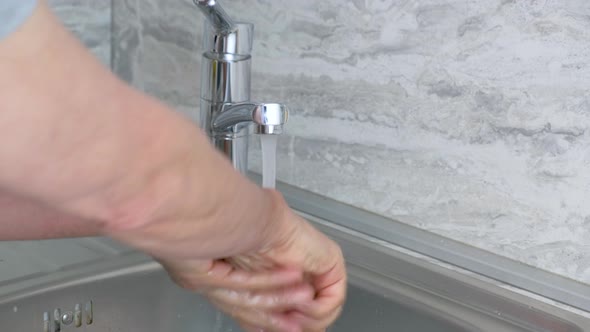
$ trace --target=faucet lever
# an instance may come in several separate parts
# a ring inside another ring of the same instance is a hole
[[[223,9],[220,5],[218,1],[214,0],[193,0],[194,4],[200,9],[207,18],[215,30],[215,32],[224,34],[232,32],[235,30],[235,25],[233,21]]]

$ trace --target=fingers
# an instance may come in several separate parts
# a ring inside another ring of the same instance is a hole
[[[292,214],[284,213],[287,219],[285,231],[277,232],[277,239],[270,241],[263,245],[261,251],[231,258],[231,260],[162,262],[173,278],[182,287],[192,290],[203,291],[218,308],[238,320],[247,331],[258,332],[316,332],[323,331],[335,321],[341,312],[346,293],[346,274],[343,256],[339,246],[300,218]]]
[[[216,302],[215,298],[210,301],[219,308],[219,309],[238,321],[239,324],[247,329],[247,331],[264,332],[304,332],[300,325],[286,314],[276,313],[268,311],[252,309],[251,308],[230,306],[223,303]]]
[[[274,247],[264,252],[270,259],[288,266],[293,266],[302,268],[306,273],[318,276],[326,274],[331,269],[342,261],[342,252],[337,244],[300,217],[290,212],[291,219],[291,223],[297,227],[286,235],[281,236],[282,240]]]
[[[335,266],[323,275],[316,276],[311,280],[316,291],[316,295],[314,301],[307,303],[302,303],[296,306],[296,310],[290,313],[291,318],[299,323],[304,329],[304,331],[323,331],[333,323],[339,316],[342,311],[346,295],[346,276],[343,258],[339,258]]]
[[[280,262],[288,266],[300,267],[305,273],[306,282],[310,282],[315,291],[315,299],[311,302],[302,302],[287,314],[307,332],[324,330],[336,320],[342,310],[346,294],[346,274],[344,260],[340,247],[308,223],[294,215],[287,214],[297,226],[288,236],[282,237],[282,241],[276,242],[277,247],[264,252],[273,262]]]
[[[342,292],[343,285],[340,282],[327,289],[325,293],[320,293],[316,299],[316,300],[309,304],[297,305],[296,310],[290,313],[290,317],[297,322],[303,327],[305,331],[317,331],[324,330],[334,323],[341,313],[343,309],[344,296]]]
[[[311,280],[317,289],[308,284],[302,284],[279,290],[273,290],[265,292],[239,292],[223,290],[216,290],[207,294],[222,310],[228,310],[231,315],[246,325],[248,331],[284,331],[273,321],[268,319],[264,325],[253,318],[261,319],[261,315],[276,315],[282,311],[279,322],[286,320],[290,324],[294,323],[305,332],[318,332],[323,331],[333,323],[341,313],[346,291],[346,280],[343,261],[324,274]]]
[[[207,292],[206,295],[217,303],[222,303],[227,306],[250,308],[251,309],[280,312],[293,309],[297,305],[303,303],[312,303],[315,293],[312,287],[307,284],[299,284],[285,288],[274,290],[253,292],[249,291],[238,291],[223,289],[217,289]]]
[[[314,319],[322,319],[328,316],[332,316],[334,311],[339,311],[345,302],[347,285],[346,282],[344,263],[340,262],[334,268],[324,275],[316,277],[313,281],[314,287],[316,290],[316,296],[313,302],[306,304],[304,303],[297,306],[297,310],[304,315]]]
[[[226,262],[220,260],[214,261],[204,261],[198,260],[188,261],[184,260],[180,262],[164,261],[161,262],[168,272],[173,280],[183,288],[195,291],[201,291],[220,288],[239,291],[252,291],[268,289],[274,289],[288,286],[299,283],[303,280],[303,275],[300,270],[290,269],[277,269],[265,271],[248,271],[235,268]]]
[[[233,257],[225,260],[233,266],[239,269],[246,271],[263,271],[275,269],[276,265],[269,261],[255,255],[243,255],[241,256]]]
[[[212,287],[240,290],[258,290],[263,289],[276,288],[297,283],[303,280],[303,276],[302,272],[295,269],[280,269],[261,271],[250,271],[242,269],[237,269],[225,262],[220,261],[216,261],[212,267],[207,273],[207,278]]]

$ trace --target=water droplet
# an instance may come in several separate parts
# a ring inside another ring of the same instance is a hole
[[[13,307],[13,312],[16,313],[18,312],[18,307],[16,306]]]

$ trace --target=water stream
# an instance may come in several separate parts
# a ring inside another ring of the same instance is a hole
[[[278,137],[280,135],[260,135],[261,142],[262,162],[262,187],[266,188],[270,188],[274,189],[276,181],[276,153]]]

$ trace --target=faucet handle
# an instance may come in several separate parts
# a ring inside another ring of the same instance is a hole
[[[217,34],[218,33],[224,34],[232,32],[235,28],[233,21],[227,14],[220,5],[218,1],[214,0],[193,0],[194,4],[200,9],[207,18]]]
[[[253,38],[253,25],[249,23],[235,23],[222,8],[217,0],[193,0],[193,2],[203,13],[207,18],[209,22],[205,27],[205,32],[203,42],[205,52],[210,52],[219,55],[229,54],[249,57],[252,50]]]

